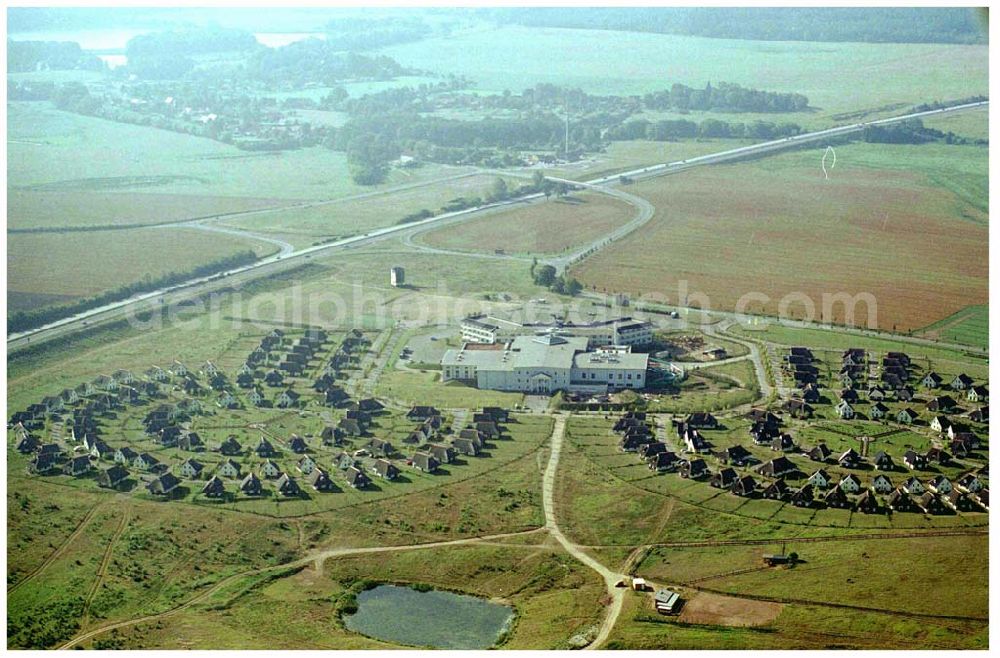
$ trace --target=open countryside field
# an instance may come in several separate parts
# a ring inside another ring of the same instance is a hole
[[[935,117],[923,120],[924,126],[945,132],[952,132],[961,137],[972,139],[989,139],[988,113],[984,112],[969,112]]]
[[[713,562],[716,577],[701,583],[706,587],[737,595],[746,594],[779,599],[797,599],[810,602],[844,604],[923,614],[942,614],[986,618],[988,610],[987,590],[979,585],[988,579],[987,563],[977,561],[952,561],[954,554],[986,554],[988,535],[964,536],[833,541],[794,546],[804,563],[787,570],[760,570],[739,574],[726,573],[761,566],[761,554],[768,552],[768,547],[735,547],[700,549],[660,549],[640,566],[639,572],[654,580],[666,579],[672,582],[684,582],[689,564],[702,565],[705,571],[711,571]],[[931,591],[940,592],[936,597],[908,597],[914,581]],[[708,578],[695,565],[696,578]],[[899,553],[912,556],[903,563],[898,558]]]
[[[982,207],[987,151],[977,147],[939,146],[896,146],[857,144],[838,148],[838,164],[826,181],[819,166],[821,150],[781,154],[758,162],[717,166],[635,185],[629,190],[647,198],[657,207],[657,214],[649,225],[571,268],[582,283],[610,291],[657,292],[675,300],[679,283],[686,281],[693,302],[695,291],[707,295],[712,308],[732,311],[742,295],[755,292],[769,296],[767,303],[751,298],[742,310],[776,315],[782,296],[803,292],[821,313],[823,293],[873,294],[877,302],[878,327],[901,330],[921,328],[971,304],[984,304],[987,292],[987,231]],[[803,314],[805,307],[801,300],[787,307],[788,315]],[[834,306],[831,321],[843,322],[844,305]],[[929,169],[951,164],[940,177],[939,184]],[[856,310],[865,322],[864,304]]]
[[[465,223],[458,227],[446,227],[421,234],[417,241],[436,248],[488,252],[502,250],[510,253],[557,254],[590,242],[628,222],[634,213],[630,205],[598,193],[583,193],[549,201],[541,205],[529,205],[497,213]]]
[[[14,234],[8,236],[8,296],[11,311],[36,307],[48,295],[58,295],[64,298],[85,297],[140,280],[148,275],[154,278],[173,271],[183,271],[251,248],[259,255],[266,255],[278,250],[273,244],[198,229],[152,228],[117,231],[97,231],[66,234],[58,233]]]
[[[687,623],[655,614],[648,596],[636,593],[627,595],[625,607],[607,643],[607,648],[641,650],[699,650],[709,646],[720,649],[741,650],[810,649],[814,650],[907,648],[917,650],[961,647],[982,649],[988,646],[988,624],[981,621],[961,621],[911,615],[884,614],[878,611],[851,611],[818,605],[786,604],[774,620],[762,626],[739,627],[740,615],[710,624]],[[746,617],[761,609],[768,610],[774,603],[727,597],[728,608],[742,611]]]
[[[228,213],[260,209],[288,204],[287,200],[241,197],[203,196],[179,194],[161,194],[153,192],[131,193],[123,191],[95,191],[101,184],[93,180],[87,190],[70,191],[71,185],[52,184],[63,191],[45,191],[37,189],[9,189],[7,204],[8,230],[119,225],[128,226],[168,223]]]
[[[969,307],[925,328],[918,333],[923,336],[987,349],[989,340],[989,310],[987,305]]]
[[[344,649],[389,649],[401,647],[348,632],[338,614],[338,601],[350,588],[377,577],[405,584],[431,585],[501,601],[515,608],[516,618],[502,644],[506,648],[566,648],[569,637],[599,619],[602,586],[594,574],[576,562],[546,546],[512,539],[502,545],[476,545],[326,559],[321,569],[310,567],[239,579],[208,598],[205,605],[155,623],[139,625],[112,635],[120,648],[155,646],[167,648],[250,648],[264,644],[289,648]]]
[[[395,170],[384,185],[373,188],[354,184],[349,175],[345,154],[318,147],[282,152],[248,152],[211,140],[153,128],[120,123],[58,111],[46,103],[18,102],[9,104],[8,127],[8,158],[18,164],[9,171],[8,188],[53,191],[123,191],[135,196],[137,207],[143,204],[141,192],[200,196],[245,197],[253,199],[319,200],[373,191],[389,186],[462,173],[462,169],[430,165],[411,171]]]
[[[595,30],[516,27],[457,32],[451,36],[385,48],[379,51],[417,67],[472,77],[478,90],[499,93],[506,89],[517,91],[541,82],[577,87],[594,94],[639,94],[667,88],[674,82],[701,86],[708,82],[727,81],[762,89],[806,94],[817,114],[780,115],[803,125],[828,125],[830,114],[876,108],[892,104],[918,104],[933,98],[958,98],[987,93],[987,47],[962,45],[786,42],[765,42]]]
[[[468,176],[398,191],[357,198],[347,198],[319,206],[285,209],[223,220],[223,224],[240,229],[293,236],[303,239],[316,239],[360,234],[368,230],[397,224],[407,215],[426,209],[437,214],[443,205],[456,198],[485,197],[498,175],[474,174]],[[518,184],[512,179],[507,182],[512,185]]]

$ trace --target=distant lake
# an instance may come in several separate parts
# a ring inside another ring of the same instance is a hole
[[[254,35],[258,42],[266,46],[273,48],[282,47],[294,42],[310,38],[326,39],[326,34],[313,32],[311,33],[298,32],[296,33],[255,33]]]
[[[419,592],[411,588],[392,585],[382,585],[357,595],[358,612],[343,619],[349,630],[377,639],[403,645],[432,647],[442,649],[488,649],[495,644],[514,616],[512,608],[476,597],[441,591]]]

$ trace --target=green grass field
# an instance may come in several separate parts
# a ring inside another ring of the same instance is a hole
[[[984,111],[948,115],[930,118],[923,120],[925,126],[946,132],[952,132],[961,137],[973,139],[989,139],[988,113]]]
[[[600,194],[586,193],[547,202],[541,205],[530,205],[496,213],[465,223],[458,227],[445,227],[421,234],[417,241],[432,247],[463,251],[493,252],[498,249],[509,253],[557,254],[590,242],[626,223],[632,218],[634,211],[627,203]]]
[[[294,236],[303,241],[314,241],[335,236],[357,235],[371,229],[395,225],[407,215],[425,209],[437,213],[443,205],[458,197],[484,197],[497,177],[484,174],[470,176],[414,188],[356,199],[347,199],[315,207],[284,209],[270,213],[262,213],[222,221],[226,225],[241,229]]]
[[[921,330],[918,335],[974,346],[984,349],[988,348],[989,336],[989,310],[987,305],[973,306],[962,310]]]
[[[335,601],[351,586],[369,580],[422,584],[495,599],[513,606],[517,616],[502,644],[503,648],[566,648],[570,636],[599,619],[598,599],[603,589],[596,576],[569,558],[532,543],[512,544],[504,546],[475,546],[329,559],[320,570],[309,568],[271,578],[251,577],[235,582],[210,598],[207,604],[152,624],[142,625],[104,636],[116,638],[121,648],[149,646],[168,648],[249,648],[266,644],[288,648],[343,649],[388,649],[400,647],[347,632],[335,611]]]
[[[91,295],[144,279],[147,275],[154,278],[170,272],[183,271],[251,248],[259,255],[268,255],[278,250],[274,244],[229,235],[192,229],[163,228],[104,232],[50,233],[18,234],[8,235],[8,294],[12,310],[35,308],[51,296],[64,300]]]
[[[988,624],[980,621],[959,621],[872,612],[847,611],[822,606],[793,604],[781,606],[779,616],[767,625],[746,627],[718,624],[685,623],[672,618],[657,615],[650,604],[648,595],[628,595],[620,622],[615,628],[607,644],[607,648],[641,650],[699,650],[709,646],[720,649],[739,650],[811,649],[816,650],[855,649],[897,649],[905,647],[920,651],[930,648],[986,648],[988,644]],[[752,613],[762,606],[746,599],[729,600],[729,608]]]
[[[19,102],[10,104],[8,120],[8,152],[11,163],[8,188],[42,191],[113,191],[132,195],[144,192],[211,197],[235,197],[294,200],[328,199],[371,191],[350,181],[345,154],[318,147],[277,153],[248,152],[210,140],[152,128],[119,123],[54,110],[46,103]],[[413,171],[395,170],[382,187],[456,174],[463,170],[430,165]],[[137,208],[143,204],[140,196],[136,197]]]
[[[831,114],[899,103],[914,104],[937,98],[955,98],[987,93],[987,46],[904,44],[762,42],[611,31],[510,27],[457,32],[451,36],[385,48],[381,51],[406,64],[440,72],[471,76],[479,90],[499,93],[505,89],[517,91],[541,82],[577,87],[591,93],[638,94],[668,88],[674,82],[701,86],[708,82],[727,81],[762,89],[806,94],[818,113],[789,116],[803,124],[828,123]],[[602,52],[601,58],[593,58],[592,52]]]

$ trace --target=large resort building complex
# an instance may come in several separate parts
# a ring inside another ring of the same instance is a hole
[[[552,332],[542,335],[520,335],[502,343],[466,342],[461,349],[447,351],[442,360],[443,381],[458,380],[473,384],[482,389],[548,394],[559,390],[597,392],[625,389],[641,389],[645,387],[648,355],[630,352],[628,347],[590,349],[590,338],[586,336],[562,336]]]
[[[632,320],[631,316],[585,323],[564,322],[542,323],[527,323],[494,316],[473,315],[465,318],[461,324],[462,339],[467,342],[489,344],[508,341],[516,336],[547,332],[551,332],[578,337],[586,337],[590,348],[612,345],[617,346],[636,346],[650,344],[653,339],[653,326],[650,322]]]

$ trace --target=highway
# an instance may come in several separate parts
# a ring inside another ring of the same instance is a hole
[[[302,265],[309,259],[321,254],[326,255],[432,225],[470,219],[484,212],[507,206],[544,200],[544,195],[539,193],[515,199],[443,214],[415,222],[376,229],[362,235],[313,246],[289,253],[284,248],[277,254],[222,274],[198,278],[159,290],[138,295],[47,324],[38,328],[8,335],[7,341],[8,353],[76,332],[100,324],[161,306],[191,299],[212,291],[241,284],[262,276],[273,274]],[[862,131],[866,125],[886,125],[914,118],[922,118],[941,114],[987,108],[989,101],[983,101],[898,116],[865,123],[852,124],[737,148],[675,162],[658,164],[582,182],[566,180],[572,184],[595,188],[618,184],[623,177],[635,180],[679,173],[693,168],[786,149],[809,143]],[[635,228],[633,220],[628,226]]]

